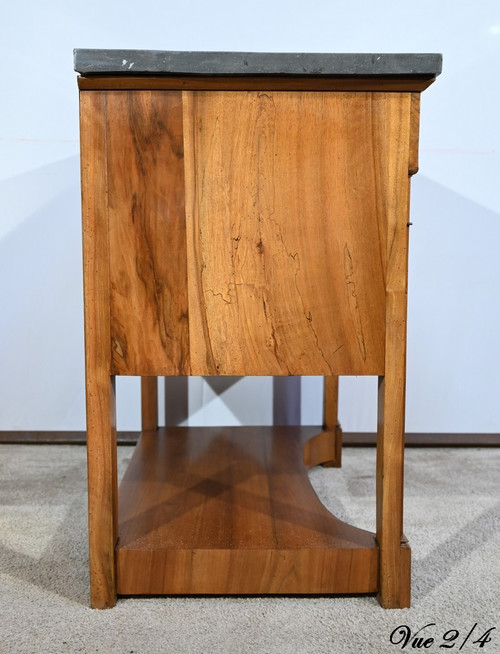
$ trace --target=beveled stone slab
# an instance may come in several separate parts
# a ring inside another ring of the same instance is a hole
[[[378,54],[356,53],[333,54],[317,53],[182,52],[148,50],[74,49],[74,69],[83,75],[203,75],[207,76],[220,75],[324,76],[337,77],[364,77],[369,76],[392,77],[410,77],[433,78],[440,74],[442,66],[442,54]]]

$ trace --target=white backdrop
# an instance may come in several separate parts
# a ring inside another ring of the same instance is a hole
[[[420,173],[413,178],[410,268],[407,428],[409,432],[500,432],[500,256],[500,170],[498,118],[500,114],[500,5],[498,0],[419,0],[415,2],[387,0],[310,0],[306,2],[270,0],[252,2],[188,0],[141,1],[90,0],[86,2],[21,0],[3,6],[0,55],[0,430],[80,430],[85,428],[78,141],[78,93],[71,60],[73,47],[209,50],[344,52],[443,52],[443,75],[422,95]],[[190,380],[189,410],[191,422],[230,424],[272,421],[272,379],[206,382],[195,379]],[[341,419],[345,430],[375,430],[376,385],[371,378],[341,379]],[[136,429],[139,425],[138,380],[121,378],[118,389],[119,428]],[[303,378],[300,404],[303,423],[321,423],[321,378]]]

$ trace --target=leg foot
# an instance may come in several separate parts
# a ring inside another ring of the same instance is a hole
[[[411,549],[406,539],[402,540],[399,555],[399,582],[397,585],[396,593],[392,592],[391,588],[385,588],[381,578],[381,586],[377,598],[380,604],[384,608],[394,609],[403,608],[410,608],[411,604]]]

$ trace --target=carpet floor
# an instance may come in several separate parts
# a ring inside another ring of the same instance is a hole
[[[44,446],[4,445],[0,447],[0,653],[5,654],[61,654],[74,652],[113,654],[271,654],[276,653],[305,654],[384,653],[412,650],[500,653],[500,449],[409,449],[406,454],[405,532],[412,547],[412,609],[383,610],[372,596],[289,598],[270,597],[168,598],[122,598],[113,610],[99,611],[89,609],[88,580],[85,449],[78,446]],[[365,529],[375,530],[374,478],[375,449],[344,448],[342,470],[317,468],[310,472],[311,483],[326,506],[340,518]],[[120,447],[118,454],[121,474],[131,457],[132,447]]]

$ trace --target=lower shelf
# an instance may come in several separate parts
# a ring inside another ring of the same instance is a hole
[[[333,434],[313,427],[179,428],[162,429],[142,434],[120,488],[119,497],[119,539],[117,545],[117,568],[118,594],[324,594],[375,593],[378,588],[378,548],[373,534],[341,522],[320,503],[309,481],[304,460],[309,465],[321,463]]]

